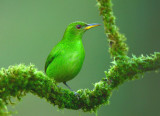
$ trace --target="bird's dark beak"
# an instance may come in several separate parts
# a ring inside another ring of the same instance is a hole
[[[87,30],[94,27],[99,26],[101,25],[96,23],[95,23],[93,24],[87,24],[87,26],[83,29]]]

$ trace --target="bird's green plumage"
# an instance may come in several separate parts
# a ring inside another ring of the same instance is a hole
[[[70,80],[74,78],[79,72],[81,68],[85,57],[85,53],[82,41],[82,37],[85,31],[86,31],[85,27],[86,29],[87,24],[83,22],[73,22],[75,23],[71,23],[67,28],[61,41],[53,48],[48,57],[46,61],[45,68],[46,73],[49,77],[54,78],[56,82],[65,82]]]

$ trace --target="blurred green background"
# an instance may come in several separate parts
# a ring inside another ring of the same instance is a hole
[[[44,66],[46,58],[53,47],[55,45],[60,41],[63,35],[64,31],[68,24],[74,21],[82,21],[90,23],[103,23],[96,4],[96,0],[24,0],[0,0],[0,67],[5,67],[6,69],[9,65],[13,65],[23,63],[27,65],[31,63],[35,65],[38,69],[44,71]],[[127,43],[129,46],[129,55],[134,54],[138,56],[142,54],[146,55],[160,50],[160,13],[159,15],[160,7],[160,1],[156,0],[136,0],[132,1],[126,0],[113,0],[114,6],[114,14],[117,16],[116,20],[117,24],[120,28],[120,32],[124,33],[128,37]],[[98,111],[98,116],[159,116],[160,114],[159,106],[160,102],[160,94],[159,90],[160,86],[160,73],[151,72],[145,74],[144,77],[138,80],[126,82],[113,92],[113,94],[110,100],[110,105],[101,107]],[[104,33],[104,27],[103,26],[92,29],[85,33],[83,40],[86,53],[85,61],[82,69],[76,78],[67,83],[75,90],[86,88],[93,89],[93,84],[101,79],[104,75],[104,70],[108,70],[111,64],[111,60],[108,51],[108,45],[106,37]],[[40,98],[31,94],[27,94],[23,99],[14,106],[9,106],[10,110],[19,112],[16,116],[79,116],[93,116],[96,114],[84,113],[80,110],[77,111],[65,109],[59,111],[57,107],[54,107],[43,99]],[[61,83],[60,86],[65,88]]]

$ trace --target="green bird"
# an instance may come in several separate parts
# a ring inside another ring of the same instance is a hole
[[[45,71],[48,77],[53,78],[57,83],[62,82],[72,91],[73,91],[67,84],[66,82],[74,78],[80,71],[82,67],[83,62],[85,57],[85,53],[82,41],[82,37],[83,35],[86,31],[87,30],[94,27],[99,26],[99,24],[88,24],[84,22],[74,22],[70,24],[69,24],[64,34],[62,39],[52,50],[48,56],[45,65]]]

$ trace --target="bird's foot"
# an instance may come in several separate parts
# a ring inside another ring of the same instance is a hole
[[[73,94],[77,97],[78,101],[80,98],[80,94],[76,92],[72,89],[70,88],[66,82],[63,82],[65,86],[66,85],[70,90],[71,91],[75,93]]]
[[[80,98],[80,94],[74,91],[74,95],[76,96],[79,101]]]

